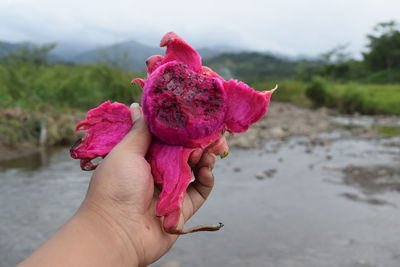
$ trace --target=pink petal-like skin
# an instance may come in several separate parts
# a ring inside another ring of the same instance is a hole
[[[143,111],[146,120],[152,133],[165,143],[169,144],[189,146],[204,146],[216,140],[215,133],[222,130],[226,107],[226,97],[224,88],[220,79],[207,76],[194,72],[177,61],[173,61],[162,65],[158,68],[149,76],[143,89],[142,99]],[[207,144],[199,144],[198,139],[206,139]],[[212,107],[212,111],[206,115],[207,107]],[[213,101],[208,100],[211,93]],[[202,91],[206,89],[208,93]]]
[[[227,106],[228,108],[226,114],[225,121],[227,128],[230,132],[238,133],[246,131],[250,125],[258,121],[266,114],[272,93],[272,91],[264,91],[260,92],[255,90],[244,83],[232,79],[227,82],[224,82],[224,86],[227,96]]]
[[[210,68],[205,66],[202,66],[202,71],[200,72],[204,75],[212,77],[219,78],[221,80],[222,80],[224,79]]]
[[[162,47],[166,46],[167,47],[165,55],[163,61],[162,59],[162,64],[172,61],[176,61],[180,62],[184,64],[194,71],[199,72],[201,71],[202,65],[201,61],[201,57],[198,52],[189,45],[180,37],[173,32],[169,32],[161,39],[160,46]]]
[[[180,146],[168,145],[157,140],[153,140],[152,144],[148,153],[147,158],[150,164],[153,176],[156,183],[162,184],[162,190],[157,204],[156,215],[161,216],[165,216],[173,213],[177,211],[180,211],[186,190],[192,179],[191,169],[188,163],[189,156],[194,149],[192,148],[187,148]]]
[[[157,68],[163,64],[163,61],[164,57],[160,55],[152,55],[154,56],[150,56],[146,61],[147,73],[150,74]]]
[[[140,78],[134,78],[136,79],[132,79],[131,81],[132,85],[134,83],[138,84],[141,88],[143,88],[145,84],[145,80]]]
[[[91,160],[98,157],[105,157],[115,145],[119,143],[132,127],[132,122],[130,110],[127,106],[116,102],[114,104],[107,101],[99,106],[89,111],[85,120],[79,123],[76,128],[76,131],[84,131],[87,135],[81,139],[79,144],[75,145],[70,151],[71,157],[77,159],[81,159],[81,168],[84,170],[93,170],[98,166],[92,163]]]

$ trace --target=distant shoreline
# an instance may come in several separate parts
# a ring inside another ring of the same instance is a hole
[[[345,125],[334,122],[333,118],[339,117],[335,111],[324,108],[314,110],[309,108],[300,107],[290,103],[272,101],[267,116],[251,127],[247,132],[229,137],[229,146],[249,149],[258,147],[266,140],[280,139],[284,140],[293,136],[307,136],[310,140],[310,146],[323,143],[327,140],[319,139],[318,134],[336,131],[343,131],[349,136],[369,139],[400,135],[400,116],[367,116],[361,117],[357,114],[345,116],[351,121],[356,121],[368,117],[372,124],[362,126],[354,124]],[[50,147],[72,145],[82,134],[74,130],[77,123],[86,117],[83,112],[74,112],[66,114],[60,114],[50,113],[46,115],[42,114],[33,114],[17,109],[8,109],[6,113],[0,111],[0,125],[6,133],[15,134],[14,140],[10,137],[0,137],[0,150],[4,153],[0,153],[0,161],[8,160],[29,155]],[[46,125],[46,136],[43,146],[39,146],[40,130],[37,125]],[[46,124],[31,123],[31,121],[37,122],[44,119]],[[13,122],[7,125],[7,120]],[[22,136],[21,131],[26,132]],[[12,146],[6,142],[12,142]],[[24,135],[29,138],[23,139]]]

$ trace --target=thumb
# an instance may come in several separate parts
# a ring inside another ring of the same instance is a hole
[[[141,108],[138,103],[133,103],[130,107],[131,114],[132,118],[133,127],[119,144],[117,145],[116,150],[124,150],[127,152],[134,153],[144,157],[146,154],[151,142],[151,134],[148,129],[148,127],[144,119],[143,113]]]

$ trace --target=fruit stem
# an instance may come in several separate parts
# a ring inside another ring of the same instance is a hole
[[[224,225],[223,223],[219,222],[218,224],[208,225],[201,225],[190,228],[186,230],[181,230],[174,228],[169,228],[165,231],[171,234],[181,235],[195,232],[206,231],[217,231],[223,227]]]

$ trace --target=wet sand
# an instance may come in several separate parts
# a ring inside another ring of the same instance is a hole
[[[285,266],[292,267],[327,266],[380,266],[397,267],[400,260],[400,215],[399,211],[400,201],[399,184],[400,138],[361,139],[348,136],[344,137],[342,131],[314,135],[313,139],[307,136],[278,138],[267,142],[255,149],[233,148],[228,158],[218,161],[215,171],[216,183],[214,191],[200,212],[187,223],[187,227],[199,224],[223,222],[226,226],[218,232],[208,233],[195,233],[181,237],[169,253],[153,266],[171,267],[184,266]],[[69,158],[67,150],[63,149],[20,160],[0,164],[0,223],[0,266],[10,266],[24,258],[74,213],[84,196],[89,179],[90,173],[80,171],[78,162]],[[368,182],[361,179],[368,176]]]

